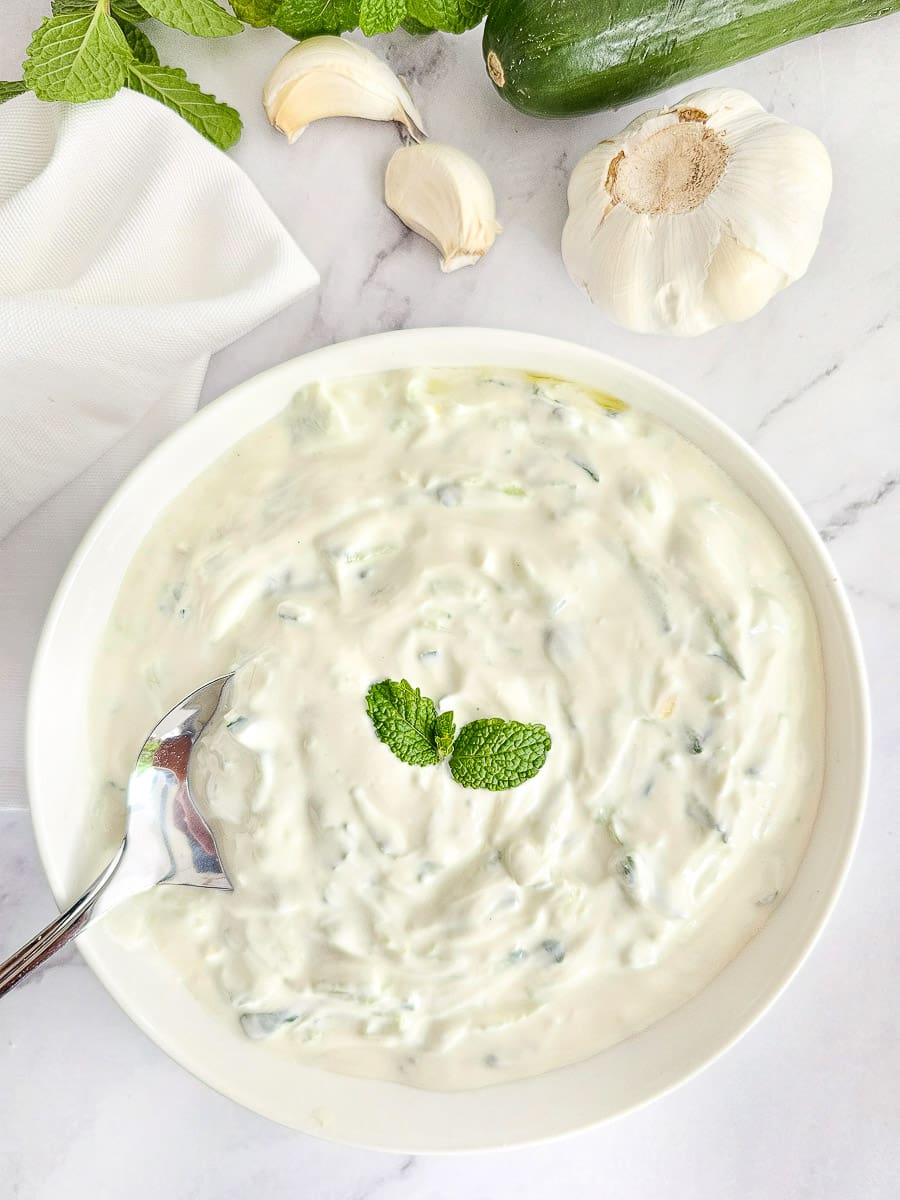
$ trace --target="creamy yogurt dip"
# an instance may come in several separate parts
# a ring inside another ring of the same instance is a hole
[[[747,496],[706,456],[663,423],[573,384],[506,371],[401,371],[305,387],[277,418],[240,442],[185,490],[139,547],[117,600],[96,668],[96,744],[109,820],[121,810],[121,790],[143,736],[167,708],[206,679],[237,668],[226,704],[199,746],[192,786],[211,819],[235,892],[158,887],[109,919],[121,936],[150,938],[209,1007],[269,1050],[335,1070],[439,1089],[467,1088],[534,1074],[592,1055],[663,1016],[706,985],[752,936],[792,881],[817,810],[823,742],[822,677],[815,619],[802,580],[779,537]],[[464,723],[485,715],[546,724],[554,742],[536,778],[506,793],[463,789],[440,767],[411,768],[378,741],[365,709],[366,689],[382,678],[406,678]]]

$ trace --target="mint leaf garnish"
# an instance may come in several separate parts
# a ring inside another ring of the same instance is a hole
[[[421,766],[436,764],[440,759],[436,744],[438,716],[434,702],[404,680],[399,681],[384,680],[371,686],[367,694],[367,710],[379,739],[389,747],[396,756],[406,763]]]
[[[527,724],[495,718],[475,720],[462,728],[456,740],[450,760],[450,769],[455,781],[466,787],[505,790],[517,786],[536,775],[544,763],[551,744],[550,736],[543,724]]]
[[[451,752],[455,737],[456,731],[453,713],[449,711],[440,714],[437,719],[435,727],[435,748],[439,759],[443,759]]]
[[[123,85],[131,52],[122,30],[106,9],[105,0],[99,0],[92,12],[47,17],[35,32],[28,48],[24,69],[24,82],[42,100],[63,100],[76,102],[110,97]]]
[[[200,86],[187,79],[183,69],[135,61],[128,66],[127,86],[168,106],[186,120],[205,137],[223,150],[233,145],[240,137],[242,126],[240,115],[228,105],[201,91]]]
[[[159,66],[158,54],[146,34],[135,25],[126,22],[121,24],[122,31],[137,63]]]
[[[450,773],[461,786],[506,791],[533,777],[543,765],[551,745],[550,735],[542,724],[528,724],[496,718],[476,720],[464,726],[457,737],[453,712],[437,714],[436,704],[405,680],[384,680],[371,686],[366,696],[367,710],[378,737],[401,761],[418,766],[435,765],[450,754]]]
[[[361,0],[359,12],[359,25],[362,31],[368,36],[394,30],[404,18],[407,12],[407,0]]]
[[[217,4],[215,0],[141,0],[142,6],[149,15],[172,27],[193,35],[205,37],[227,36],[241,32],[243,27],[240,21]]]
[[[0,103],[10,99],[18,95],[25,93],[28,89],[24,81],[4,81],[0,80]]]

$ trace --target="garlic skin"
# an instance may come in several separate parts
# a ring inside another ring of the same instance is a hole
[[[385,178],[385,203],[408,227],[435,245],[442,255],[441,268],[445,273],[478,262],[490,248],[502,227],[496,220],[494,192],[487,175],[473,159],[453,146],[429,142],[397,149],[388,163]]]
[[[425,137],[422,118],[406,86],[390,68],[366,48],[342,37],[323,35],[299,43],[282,57],[273,70],[263,90],[263,104],[270,123],[286,135],[292,144],[310,123],[323,117],[344,116],[401,123],[416,142]]]
[[[817,246],[833,184],[829,154],[815,135],[767,113],[752,96],[740,90],[713,88],[694,93],[670,108],[645,112],[614,138],[601,142],[575,166],[568,189],[569,214],[562,237],[563,259],[571,277],[614,322],[634,331],[694,335],[756,315],[776,293],[804,274]]]

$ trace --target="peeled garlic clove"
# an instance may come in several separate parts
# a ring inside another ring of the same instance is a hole
[[[600,143],[577,164],[569,184],[569,215],[563,235],[562,254],[572,279],[616,322],[635,331],[694,335],[755,315],[775,294],[805,273],[819,240],[831,189],[831,164],[824,146],[812,133],[769,114],[747,93],[733,89],[709,89],[691,95],[672,107],[643,114],[616,137]]]
[[[415,141],[425,137],[422,118],[406,86],[392,70],[369,50],[349,40],[335,36],[318,36],[299,43],[277,63],[264,88],[263,102],[269,121],[294,142],[311,122],[325,117],[346,116],[385,121],[396,121],[404,126]]]
[[[424,144],[397,149],[389,161],[385,178],[385,202],[408,227],[435,245],[442,255],[441,268],[446,273],[478,262],[492,245],[502,226],[496,221],[494,193],[489,180],[480,166],[467,155],[452,146],[429,142]]]

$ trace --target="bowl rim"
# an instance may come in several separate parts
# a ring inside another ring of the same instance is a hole
[[[830,917],[842,889],[857,844],[866,805],[871,760],[871,720],[868,687],[860,639],[848,598],[826,547],[804,509],[760,454],[716,415],[667,382],[614,356],[563,339],[487,327],[413,327],[339,342],[292,357],[237,384],[211,402],[153,448],[115,489],[83,536],[60,581],[44,621],[32,667],[27,703],[26,774],[34,834],[40,860],[57,904],[66,902],[64,876],[52,846],[54,833],[49,807],[40,802],[38,785],[44,680],[51,675],[54,637],[64,615],[69,593],[86,561],[128,497],[142,491],[177,445],[226,420],[230,411],[244,405],[256,389],[291,378],[298,368],[323,361],[327,378],[353,377],[391,368],[352,364],[392,350],[397,354],[396,370],[410,367],[403,355],[423,346],[442,351],[460,365],[485,365],[485,353],[497,347],[493,366],[524,370],[528,355],[568,356],[587,368],[627,377],[641,388],[654,393],[737,458],[760,479],[805,539],[806,548],[829,578],[829,595],[840,631],[858,725],[858,741],[851,793],[844,798],[853,806],[849,832],[826,888],[820,889],[817,914],[776,983],[735,1021],[732,1031],[699,1056],[692,1067],[616,1111],[537,1135],[476,1138],[448,1146],[439,1141],[350,1137],[267,1111],[223,1082],[210,1067],[186,1060],[182,1048],[170,1044],[146,1013],[134,1010],[116,971],[111,971],[91,936],[79,940],[78,949],[106,989],[134,1023],[184,1069],[225,1096],[277,1122],[335,1143],[394,1153],[447,1154],[539,1144],[602,1125],[645,1106],[692,1079],[743,1037],[778,999],[804,963]],[[155,518],[196,475],[181,480],[154,510]],[[490,1092],[558,1074],[554,1072],[482,1090]],[[230,438],[231,445],[271,418],[266,416]],[[338,352],[347,359],[347,370],[329,369]],[[772,514],[751,497],[770,522]],[[719,455],[700,446],[720,466]],[[443,1096],[475,1093],[429,1093]],[[797,565],[806,584],[808,574]]]

